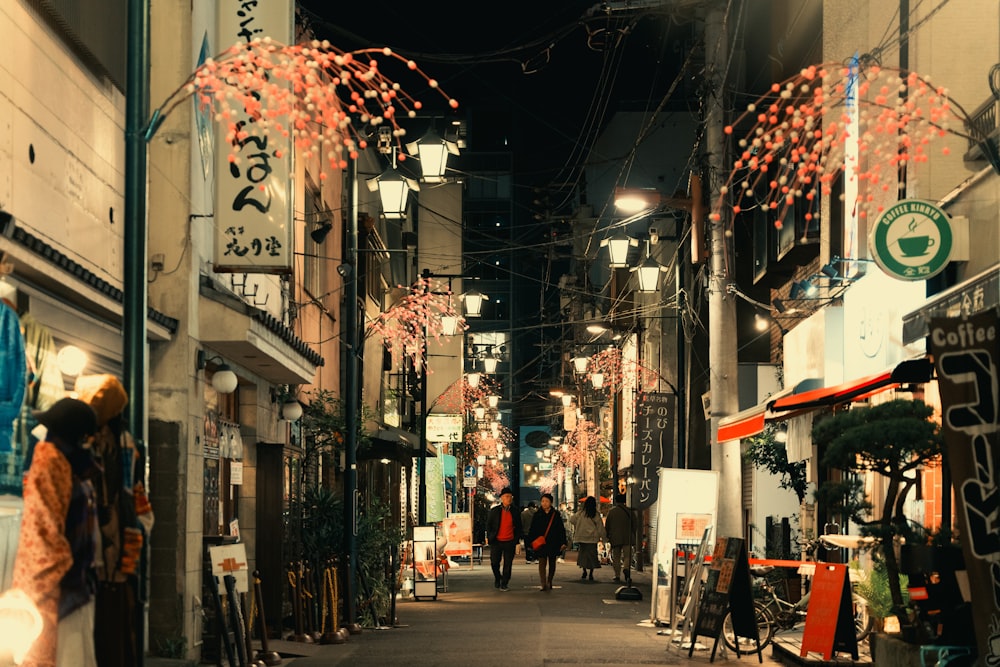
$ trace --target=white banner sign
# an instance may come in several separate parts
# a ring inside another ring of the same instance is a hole
[[[431,442],[461,442],[463,437],[463,416],[460,414],[429,414],[427,417],[427,440]]]
[[[214,271],[221,272],[262,273],[289,273],[292,268],[293,235],[292,216],[292,149],[289,139],[271,134],[266,136],[249,116],[234,119],[245,136],[229,143],[229,120],[216,124],[215,178],[216,184],[215,209],[215,248]],[[224,49],[238,42],[246,43],[259,38],[270,37],[283,44],[291,43],[293,24],[293,0],[220,0],[218,4],[218,44]]]

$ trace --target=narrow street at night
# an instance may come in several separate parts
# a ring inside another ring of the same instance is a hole
[[[540,591],[537,564],[525,564],[523,555],[516,557],[509,592],[495,590],[487,552],[484,563],[450,569],[447,579],[447,591],[440,592],[437,600],[404,601],[397,604],[397,627],[377,630],[367,628],[342,645],[304,646],[281,642],[283,656],[298,652],[305,655],[288,662],[295,667],[313,667],[343,665],[390,665],[401,664],[431,666],[474,664],[481,667],[563,665],[710,665],[711,639],[699,638],[706,646],[691,657],[675,644],[668,652],[667,628],[660,628],[650,622],[650,567],[633,576],[633,585],[643,593],[643,601],[615,600],[615,593],[620,585],[612,582],[613,572],[607,565],[595,572],[595,582],[582,580],[571,551],[566,563],[558,564],[553,591]],[[723,657],[721,644],[714,663],[733,664],[736,656]],[[764,651],[764,665],[779,665],[767,647]],[[738,664],[759,665],[757,657],[744,655]]]

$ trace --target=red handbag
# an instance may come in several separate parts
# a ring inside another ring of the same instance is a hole
[[[554,519],[555,513],[554,508],[551,512],[552,514],[548,525],[544,534],[536,538],[532,541],[531,545],[532,549],[537,550],[544,546],[546,543],[546,537],[548,533]]]

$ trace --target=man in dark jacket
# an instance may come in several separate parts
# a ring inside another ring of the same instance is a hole
[[[625,507],[625,496],[621,494],[616,494],[614,506],[609,510],[605,522],[605,528],[611,548],[611,556],[615,574],[613,582],[621,582],[622,561],[625,562],[625,580],[630,581],[630,567],[632,551],[631,538],[632,523],[630,511]]]
[[[487,522],[487,541],[490,547],[491,566],[495,577],[495,587],[503,591],[509,590],[508,586],[512,570],[512,565],[517,543],[523,534],[521,519],[519,512],[512,505],[513,497],[512,490],[508,487],[504,487],[500,494],[501,503],[490,510]]]

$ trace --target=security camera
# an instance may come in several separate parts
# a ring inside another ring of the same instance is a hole
[[[651,244],[656,244],[659,240],[660,232],[656,226],[650,226],[648,231],[649,235],[649,239]]]

